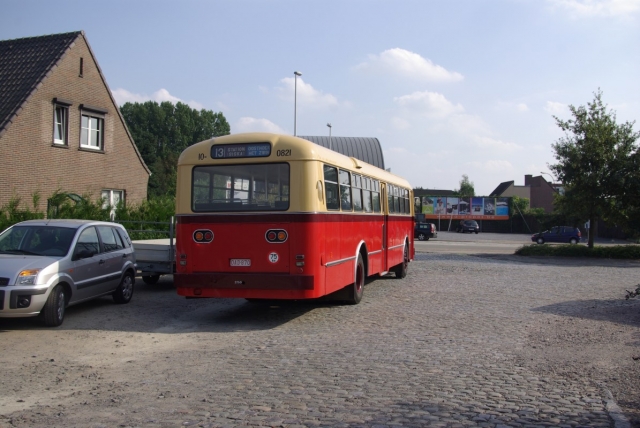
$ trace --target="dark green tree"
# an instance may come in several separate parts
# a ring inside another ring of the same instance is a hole
[[[201,141],[230,133],[230,126],[223,114],[203,109],[199,111],[179,102],[176,104],[166,101],[159,104],[153,101],[148,101],[144,103],[125,103],[120,109],[130,132],[142,156],[152,173],[149,180],[148,197],[161,196],[175,196],[177,159],[182,151],[189,146]]]
[[[608,110],[602,99],[602,93],[599,89],[594,95],[594,100],[585,106],[575,107],[569,106],[573,118],[566,122],[554,116],[558,126],[565,132],[565,136],[552,145],[557,163],[549,166],[556,176],[564,185],[565,191],[564,195],[556,198],[556,210],[577,222],[590,221],[589,239],[588,246],[592,249],[596,222],[599,218],[620,223],[629,219],[629,214],[639,202],[625,199],[634,194],[638,194],[637,148],[634,144],[640,135],[633,131],[633,123],[617,124],[615,112]]]
[[[464,174],[463,173],[459,189],[454,190],[454,193],[461,197],[471,197],[475,196],[475,190],[473,182],[469,181],[468,175]]]

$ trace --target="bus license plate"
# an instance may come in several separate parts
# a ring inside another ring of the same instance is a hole
[[[230,259],[230,266],[236,266],[247,267],[251,266],[251,260],[249,259]]]

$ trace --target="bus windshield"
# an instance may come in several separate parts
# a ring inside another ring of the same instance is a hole
[[[263,164],[225,165],[195,166],[193,172],[191,197],[192,211],[197,212],[209,212],[232,211],[236,212],[249,211],[283,211],[289,209],[290,167],[288,163],[270,163]]]

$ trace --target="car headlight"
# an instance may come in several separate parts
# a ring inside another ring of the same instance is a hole
[[[37,276],[41,269],[30,269],[28,270],[23,270],[18,274],[17,283],[16,285],[35,285],[36,283]]]

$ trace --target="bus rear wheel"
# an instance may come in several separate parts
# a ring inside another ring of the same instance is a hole
[[[354,283],[350,285],[350,294],[348,300],[348,304],[358,304],[361,300],[363,295],[365,280],[365,268],[363,259],[361,254],[359,254],[356,265],[355,275],[355,279]]]
[[[401,279],[406,277],[407,273],[409,260],[408,257],[408,248],[406,244],[405,243],[403,254],[403,262],[396,266],[392,268],[392,270],[395,274],[397,279]]]

